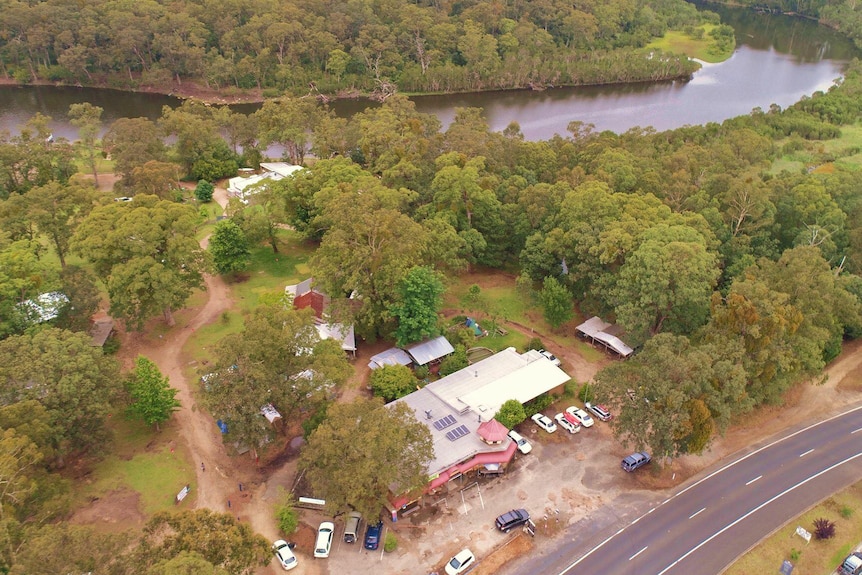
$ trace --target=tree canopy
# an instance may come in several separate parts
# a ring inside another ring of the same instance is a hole
[[[126,318],[131,325],[140,328],[146,320],[161,313],[169,325],[173,324],[173,310],[182,306],[194,289],[204,289],[203,273],[208,270],[209,262],[195,237],[197,225],[197,214],[193,207],[159,199],[155,196],[139,195],[131,202],[115,202],[95,208],[81,224],[72,240],[72,250],[90,261],[108,288],[112,316]]]
[[[433,456],[433,448],[430,434],[407,405],[399,402],[386,408],[380,399],[370,400],[359,398],[349,403],[336,403],[329,408],[326,419],[310,436],[300,458],[300,465],[318,497],[325,499],[332,511],[344,511],[351,508],[368,517],[376,517],[392,489],[397,495],[424,486],[427,480],[427,465]]]

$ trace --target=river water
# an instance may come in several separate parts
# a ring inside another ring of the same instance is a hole
[[[525,137],[531,140],[547,139],[556,134],[565,135],[568,123],[575,120],[594,124],[597,129],[621,133],[637,126],[663,130],[689,125],[717,122],[775,104],[785,107],[816,91],[828,89],[841,74],[846,63],[858,54],[846,39],[834,32],[809,21],[797,18],[757,14],[752,11],[709,6],[721,15],[722,20],[735,28],[738,48],[730,59],[720,64],[707,64],[688,81],[549,89],[544,91],[514,91],[415,97],[418,111],[436,114],[446,126],[451,122],[457,107],[482,107],[493,131],[501,131],[512,121],[518,122]],[[103,119],[106,126],[119,117],[160,117],[163,106],[177,106],[181,101],[168,96],[72,87],[0,87],[0,128],[15,133],[21,124],[38,112],[53,118],[52,127],[55,135],[75,140],[78,131],[65,120],[69,104],[88,101],[104,109]],[[373,104],[363,101],[338,101],[332,106],[339,115],[350,115]],[[256,110],[255,105],[244,105],[236,108],[247,113]]]

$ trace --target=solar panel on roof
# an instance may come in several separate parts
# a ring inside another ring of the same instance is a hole
[[[451,415],[446,416],[437,420],[433,423],[434,427],[439,431],[444,429],[455,423],[456,421],[455,417]]]
[[[454,441],[464,436],[469,434],[469,431],[467,427],[463,425],[461,425],[452,430],[447,432],[446,436],[450,441]]]

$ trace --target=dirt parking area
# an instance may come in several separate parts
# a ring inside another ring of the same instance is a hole
[[[466,476],[450,482],[445,492],[426,498],[423,508],[396,523],[386,521],[386,529],[395,533],[399,541],[398,549],[392,553],[370,553],[345,544],[336,545],[327,563],[328,573],[404,575],[422,573],[442,573],[446,561],[463,548],[470,548],[479,560],[473,573],[480,575],[497,573],[514,558],[521,557],[612,502],[621,514],[656,495],[640,483],[639,477],[626,474],[618,468],[623,451],[614,441],[606,424],[599,424],[573,435],[559,431],[549,435],[528,421],[517,428],[533,443],[533,451],[525,456],[519,453],[505,475],[485,478]],[[495,529],[494,520],[498,515],[513,508],[527,508],[536,524],[535,538],[519,532],[504,534]],[[616,496],[624,489],[627,493],[624,501]],[[343,530],[343,524],[337,523],[337,530]]]

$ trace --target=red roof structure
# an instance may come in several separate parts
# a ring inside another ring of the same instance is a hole
[[[326,303],[327,297],[323,294],[314,290],[312,290],[302,294],[297,295],[294,300],[294,308],[298,310],[310,307],[313,309],[317,318],[322,318]]]
[[[485,443],[492,444],[499,444],[507,437],[508,429],[496,420],[492,418],[490,421],[487,421],[480,424],[477,430],[478,434]]]

